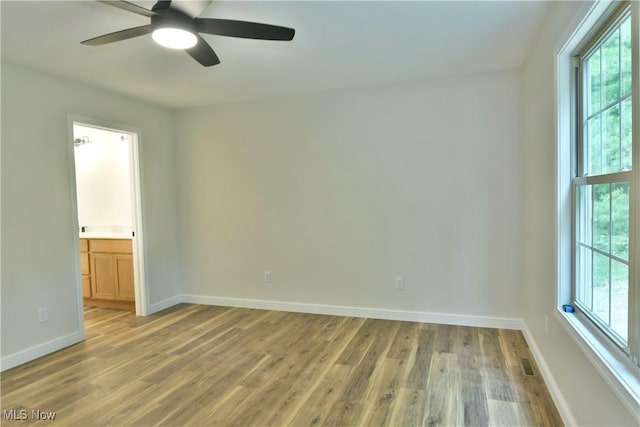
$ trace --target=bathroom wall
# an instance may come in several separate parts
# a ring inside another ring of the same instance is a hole
[[[76,144],[74,148],[79,225],[86,228],[87,232],[127,232],[132,230],[132,206],[130,161],[131,157],[131,144],[129,135],[111,131],[83,126],[74,125],[74,139],[83,139],[91,142],[80,145]]]

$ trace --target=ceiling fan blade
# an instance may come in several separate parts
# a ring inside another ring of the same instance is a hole
[[[102,3],[134,13],[144,16],[149,17],[156,15],[156,13],[150,10],[141,7],[135,4],[125,1],[121,0],[119,1],[99,0]]]
[[[222,19],[208,18],[195,18],[196,29],[200,32],[217,35],[233,37],[267,40],[278,40],[289,41],[293,39],[296,30],[291,28],[252,22]]]
[[[220,63],[219,58],[210,46],[202,37],[198,35],[198,40],[197,44],[193,47],[185,50],[189,55],[201,64],[206,67],[216,65]]]
[[[150,33],[152,30],[151,25],[144,25],[146,26],[135,27],[115,32],[85,40],[80,43],[84,45],[96,46],[110,43],[128,39],[144,35]]]
[[[152,7],[151,11],[154,12],[161,9],[167,9],[171,7],[172,0],[158,0],[154,6]]]

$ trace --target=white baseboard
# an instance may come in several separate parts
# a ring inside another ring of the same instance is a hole
[[[2,358],[0,361],[0,371],[4,371],[28,362],[49,354],[80,342],[84,340],[84,333],[77,331],[72,333],[26,349]]]
[[[533,354],[535,360],[541,372],[543,378],[565,426],[576,426],[578,424],[556,381],[550,369],[531,332],[523,321],[522,326],[522,332]]]
[[[549,368],[535,340],[523,320],[515,318],[508,318],[439,313],[360,307],[317,304],[264,300],[193,295],[178,295],[150,305],[150,315],[181,303],[186,303],[285,311],[318,314],[369,318],[467,326],[522,330],[525,338],[541,371],[543,377],[565,425],[570,426],[577,425],[576,421]],[[84,337],[83,332],[77,331],[72,333],[2,358],[0,362],[0,372],[4,371],[59,350],[82,341]]]
[[[380,319],[442,324],[509,329],[522,330],[522,319],[437,313],[416,311],[396,310],[362,307],[330,305],[263,300],[193,295],[181,295],[181,302],[197,304],[262,309],[307,313]]]
[[[183,302],[182,299],[182,295],[178,295],[171,297],[161,301],[154,303],[149,306],[149,310],[148,314],[153,314],[166,309]]]

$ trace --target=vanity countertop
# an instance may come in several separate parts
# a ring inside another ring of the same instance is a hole
[[[131,232],[79,232],[79,238],[84,239],[132,239]]]

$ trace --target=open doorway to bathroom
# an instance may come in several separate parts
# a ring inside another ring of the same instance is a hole
[[[141,199],[139,161],[139,132],[99,124],[86,120],[72,122],[73,160],[74,167],[78,240],[78,248],[80,259],[79,273],[82,297],[81,313],[89,312],[93,306],[136,312],[139,316],[146,314],[143,262]]]

